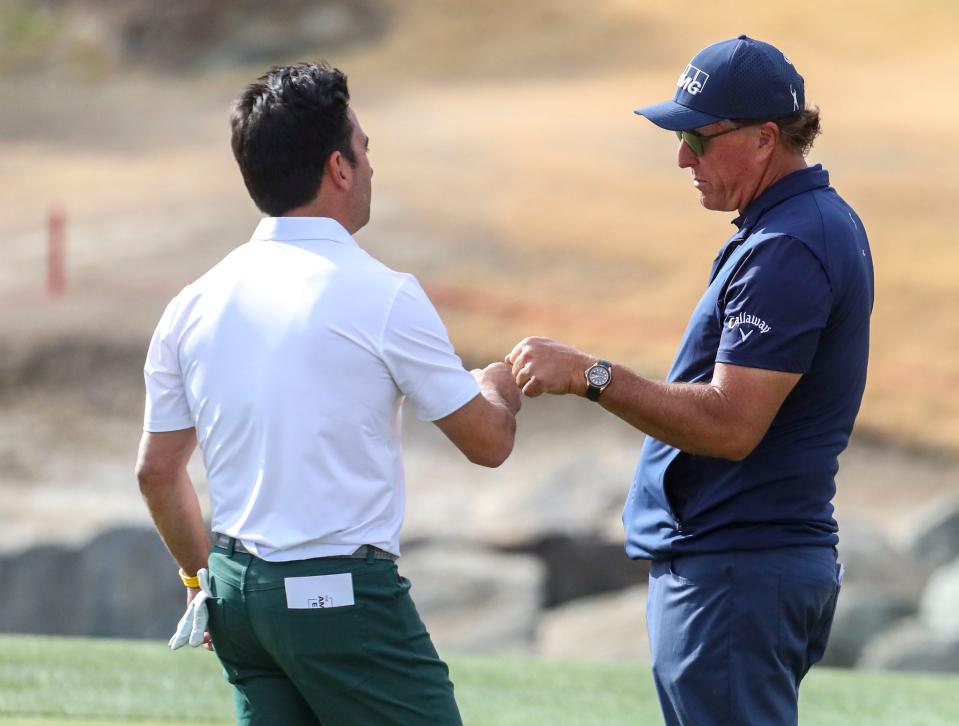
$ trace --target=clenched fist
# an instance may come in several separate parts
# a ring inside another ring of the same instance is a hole
[[[526,396],[533,397],[546,393],[561,395],[570,393],[583,396],[586,390],[585,371],[596,359],[585,353],[548,338],[536,337],[527,337],[520,341],[505,358],[506,363],[512,366],[512,372],[516,385]]]

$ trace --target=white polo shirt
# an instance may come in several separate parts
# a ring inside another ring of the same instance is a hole
[[[252,552],[265,560],[284,561],[350,553],[367,543],[399,555],[399,532],[405,513],[405,486],[400,444],[401,403],[408,396],[418,419],[434,421],[456,411],[479,393],[478,383],[463,367],[432,304],[414,277],[389,269],[362,250],[344,228],[331,218],[263,218],[250,241],[239,247],[170,302],[155,331],[145,363],[146,399],[144,430],[157,433],[195,427],[208,476],[213,530],[238,538]]]

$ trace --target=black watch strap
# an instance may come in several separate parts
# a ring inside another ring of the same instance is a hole
[[[601,359],[588,368],[586,372],[587,386],[586,393],[586,397],[593,402],[598,402],[600,394],[608,386],[611,379],[611,374],[612,362]],[[609,374],[607,381],[603,386],[597,386],[592,383],[589,378],[589,370],[597,366],[606,368]]]

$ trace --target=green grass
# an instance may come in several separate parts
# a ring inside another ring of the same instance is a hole
[[[29,636],[0,636],[0,724],[94,726],[113,724],[225,724],[233,722],[230,692],[213,655],[201,650],[172,653],[162,643],[149,641],[94,640]],[[657,724],[661,720],[648,666],[640,663],[568,662],[515,658],[461,657],[449,659],[458,699],[466,724],[497,726]],[[959,676],[864,673],[816,668],[804,684],[801,705],[802,725],[845,726],[933,726],[959,723],[956,694]]]

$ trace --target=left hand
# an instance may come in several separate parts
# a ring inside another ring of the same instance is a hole
[[[209,582],[208,570],[204,567],[196,573],[201,586],[199,590],[189,589],[189,600],[186,611],[178,624],[177,630],[168,642],[171,649],[175,650],[188,643],[192,647],[197,647],[203,644],[209,650],[213,650],[207,628],[208,616],[207,599],[213,595]]]
[[[585,370],[596,360],[587,354],[551,339],[539,337],[527,337],[520,341],[505,358],[506,363],[511,365],[517,385],[526,396],[533,397],[546,393],[561,395],[571,393],[584,397],[586,389]]]

